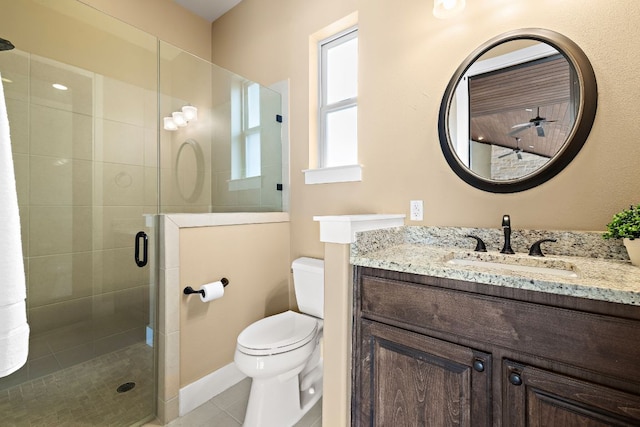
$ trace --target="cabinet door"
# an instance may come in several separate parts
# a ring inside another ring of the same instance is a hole
[[[628,393],[547,371],[505,360],[503,364],[503,387],[504,391],[503,412],[505,426],[534,426],[544,427],[549,426],[578,427],[613,426],[640,426],[640,396]]]
[[[356,366],[353,424],[357,426],[391,426],[395,427],[412,426],[491,426],[491,355],[482,352],[393,327],[363,320],[361,324],[361,342],[359,366]]]

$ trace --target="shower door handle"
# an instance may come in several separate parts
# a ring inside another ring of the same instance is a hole
[[[143,231],[141,231],[136,234],[135,239],[135,261],[138,267],[143,267],[147,264],[148,260],[148,235]],[[140,242],[141,238],[143,243],[142,255],[142,259],[140,259]]]

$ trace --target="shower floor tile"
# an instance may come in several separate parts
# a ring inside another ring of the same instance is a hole
[[[127,426],[140,421],[152,414],[154,389],[153,360],[153,350],[144,343],[138,343],[128,347],[34,380],[0,391],[0,424],[10,426]],[[136,382],[136,387],[125,393],[117,393],[118,386],[127,382]]]

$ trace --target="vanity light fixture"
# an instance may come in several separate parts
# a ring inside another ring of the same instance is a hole
[[[445,19],[450,18],[460,13],[464,10],[466,4],[466,0],[434,0],[433,14],[436,18],[441,19]]]
[[[189,122],[193,121],[197,121],[197,107],[190,105],[186,105],[181,108],[181,111],[172,112],[170,116],[164,117],[163,121],[165,130],[172,131],[178,130],[178,128],[187,126]]]
[[[195,106],[189,105],[184,105],[181,110],[183,114],[186,121],[197,121],[197,109]]]
[[[164,128],[165,130],[174,131],[178,129],[178,127],[175,122],[174,123],[173,117],[164,117],[163,122],[164,120]]]

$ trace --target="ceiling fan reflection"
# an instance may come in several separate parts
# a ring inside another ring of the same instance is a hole
[[[501,155],[497,157],[499,158],[503,158],[510,155],[515,154],[517,155],[518,160],[522,160],[522,156],[521,154],[522,150],[519,146],[519,142],[521,141],[521,138],[515,137],[516,143],[516,147],[511,151]]]
[[[545,135],[543,124],[549,123],[556,122],[556,120],[548,120],[545,118],[540,116],[540,107],[537,107],[537,112],[536,117],[532,118],[527,122],[514,125],[511,129],[514,129],[507,135],[513,136],[531,127],[535,127],[538,137],[544,137]]]

